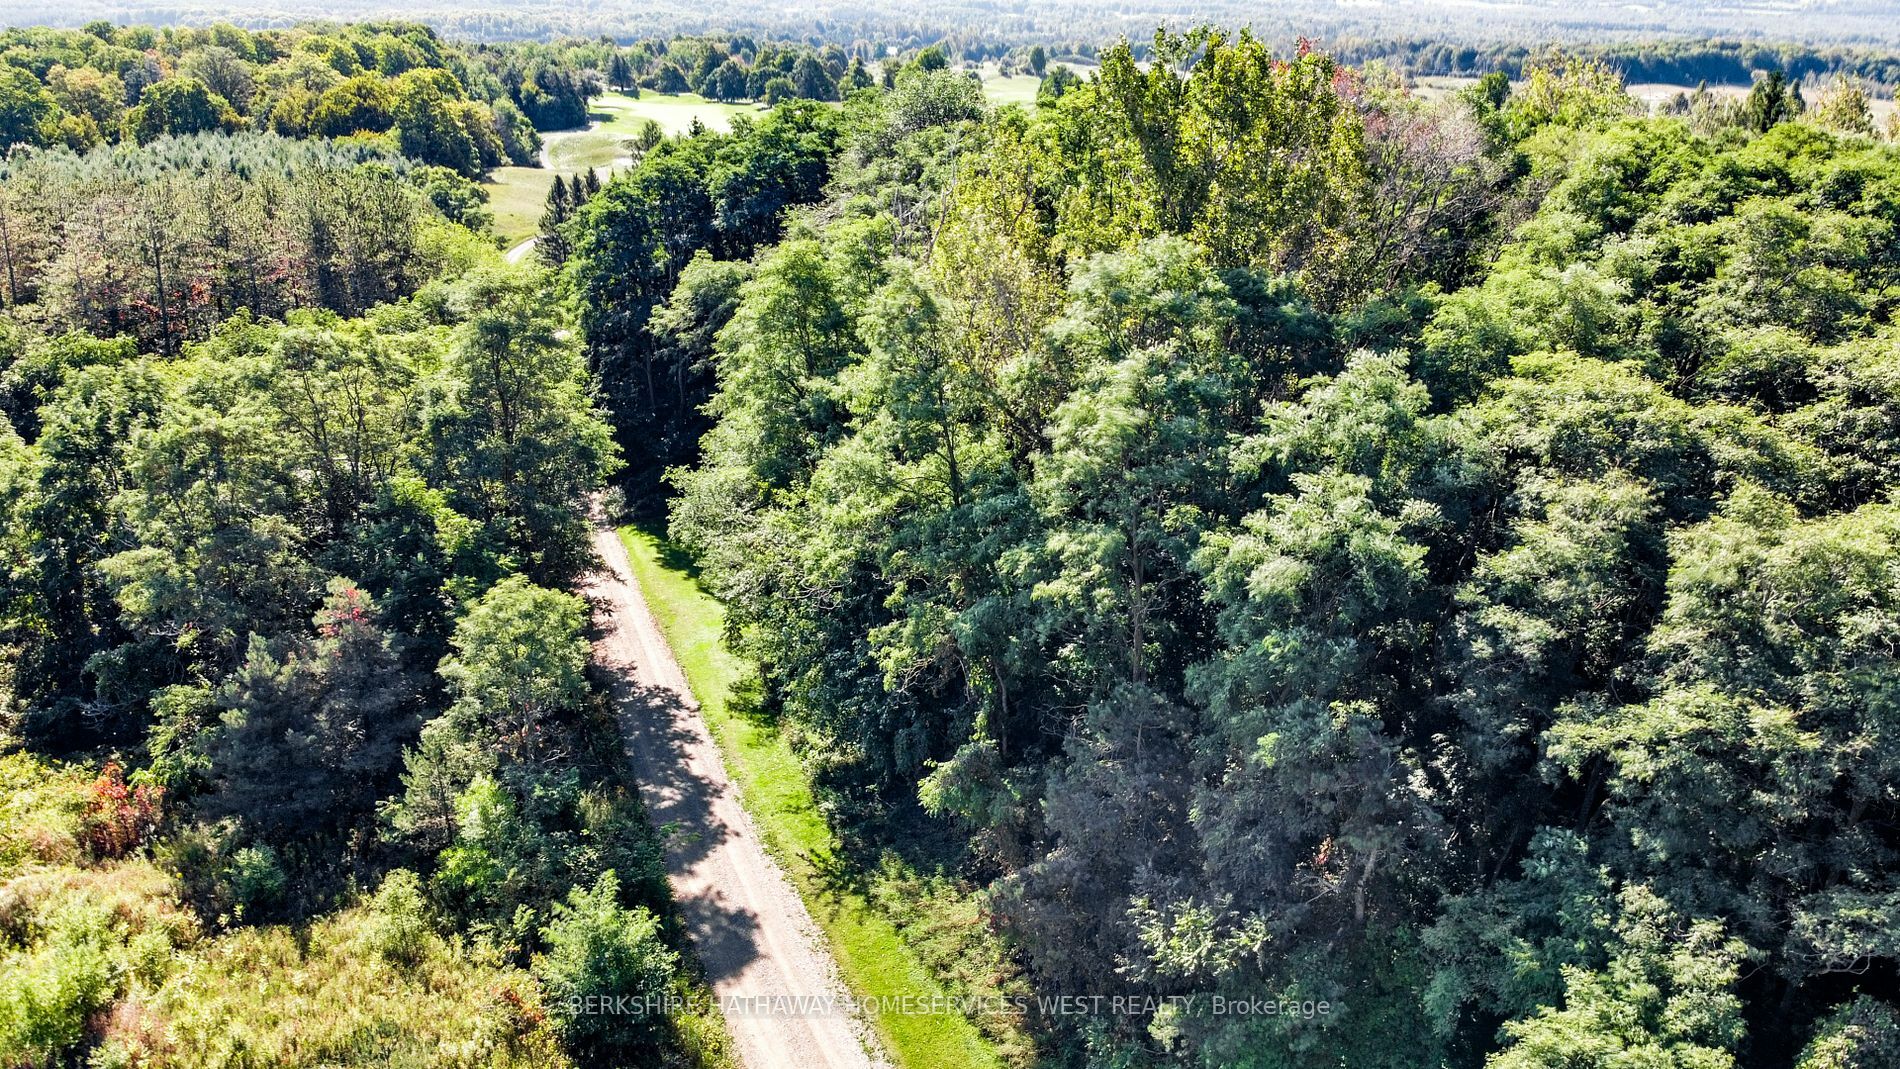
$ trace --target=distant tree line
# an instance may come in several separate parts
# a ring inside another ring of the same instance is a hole
[[[696,93],[720,101],[754,100],[773,104],[789,98],[834,101],[855,90],[877,84],[882,77],[876,57],[881,50],[866,46],[847,49],[837,44],[817,45],[733,35],[644,39],[626,47],[608,39],[564,39],[548,45],[532,44],[492,46],[495,53],[534,58],[557,69],[582,72],[582,77],[622,92]],[[892,51],[893,70],[902,60]]]
[[[1606,63],[1630,83],[1644,82],[1749,86],[1760,75],[1775,71],[1792,81],[1824,81],[1845,77],[1891,88],[1900,83],[1900,54],[1889,51],[1756,41],[1675,39],[1597,44],[1582,42],[1566,45],[1565,51]],[[1369,40],[1346,37],[1326,41],[1327,47],[1345,61],[1359,64],[1378,58],[1412,75],[1477,75],[1497,71],[1516,79],[1550,50],[1547,46],[1525,43],[1471,44],[1443,38],[1424,40]]]
[[[1207,0],[1191,10],[1165,2],[1108,3],[1103,0],[1047,0],[1004,7],[981,0],[903,0],[872,6],[828,6],[819,18],[804,8],[764,6],[739,0],[604,0],[582,5],[555,5],[527,0],[498,0],[473,6],[445,0],[273,0],[263,7],[229,0],[196,0],[188,5],[157,2],[23,0],[14,6],[19,20],[66,24],[105,16],[142,21],[206,21],[221,17],[249,25],[279,25],[299,19],[374,19],[396,17],[425,21],[452,37],[492,42],[610,36],[626,41],[636,36],[663,38],[733,32],[848,47],[860,40],[910,53],[936,43],[954,57],[974,58],[977,50],[1002,50],[1039,43],[1060,51],[1079,41],[1105,48],[1124,35],[1140,40],[1156,25],[1184,31],[1198,21],[1251,22],[1255,33],[1284,51],[1301,35],[1327,41],[1399,37],[1479,43],[1581,43],[1632,38],[1730,35],[1843,43],[1896,43],[1891,12],[1874,0],[1846,0],[1801,6],[1796,17],[1777,5],[1709,5],[1686,0],[1665,0],[1637,5],[1610,0],[1536,0],[1487,8],[1483,18],[1471,18],[1470,8],[1440,0],[1372,8],[1307,0],[1265,8],[1238,0]]]

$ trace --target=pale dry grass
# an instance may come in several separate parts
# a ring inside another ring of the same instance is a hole
[[[240,930],[207,942],[181,957],[160,989],[130,994],[105,1023],[108,1055],[119,1064],[162,1069],[240,1069],[246,1067],[388,1066],[403,1069],[562,1069],[570,1065],[541,1006],[535,984],[524,972],[432,934],[421,958],[411,966],[392,961],[366,943],[372,915],[360,906],[299,929],[281,926]]]

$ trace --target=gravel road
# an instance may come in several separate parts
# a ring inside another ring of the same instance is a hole
[[[606,566],[583,586],[597,609],[601,633],[593,648],[596,662],[610,672],[633,770],[654,825],[670,829],[665,850],[672,886],[713,991],[721,1003],[742,1064],[749,1069],[888,1069],[865,1023],[845,1006],[845,992],[822,936],[778,865],[767,855],[731,781],[669,646],[650,614],[621,541],[611,527],[599,523],[593,544]]]
[[[510,264],[515,264],[522,261],[533,252],[537,239],[536,237],[530,237],[523,240],[505,253],[505,261]]]

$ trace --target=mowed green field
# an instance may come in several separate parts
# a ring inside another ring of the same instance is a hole
[[[986,63],[977,68],[986,98],[992,106],[1000,107],[1016,103],[1033,109],[1042,78],[1029,73],[1003,74],[995,63]],[[1099,68],[1093,64],[1066,60],[1059,63],[1051,63],[1048,69],[1064,65],[1086,81]]]
[[[999,107],[1014,104],[1033,106],[1041,80],[1031,74],[1001,75],[986,70],[982,85],[985,96],[992,105]]]
[[[495,232],[509,248],[536,233],[553,176],[579,173],[591,167],[604,176],[631,163],[628,143],[637,136],[646,119],[655,121],[668,136],[688,132],[695,118],[714,131],[729,131],[734,114],[760,114],[759,106],[710,101],[694,94],[643,93],[639,98],[609,92],[591,103],[592,123],[587,129],[542,132],[545,167],[506,167],[494,169],[485,183],[495,218]]]
[[[555,172],[542,168],[512,166],[493,169],[484,185],[489,195],[489,206],[494,215],[494,230],[506,247],[512,247],[536,233]]]
[[[708,100],[695,94],[663,94],[644,92],[637,99],[614,93],[598,98],[592,108],[603,120],[601,129],[615,131],[615,137],[633,137],[646,119],[654,119],[669,136],[687,132],[695,116],[706,126],[716,131],[730,130],[732,117],[739,114],[758,116],[766,109],[758,104],[734,104]]]
[[[628,143],[637,136],[644,123],[650,118],[669,136],[688,132],[695,118],[709,129],[722,132],[730,129],[732,117],[739,114],[759,115],[764,109],[758,105],[715,102],[693,94],[668,94],[644,93],[638,98],[611,92],[592,101],[593,124],[585,130],[551,132],[543,135],[548,161],[558,173],[575,173],[591,167],[604,171],[615,169],[628,163]]]

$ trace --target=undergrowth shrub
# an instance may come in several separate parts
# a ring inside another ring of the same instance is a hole
[[[10,953],[0,960],[0,1063],[9,1066],[51,1066],[85,1038],[87,1021],[110,1001],[116,992],[120,969],[113,959],[110,935],[102,913],[74,911],[60,920],[51,938],[28,949]]]
[[[149,785],[129,786],[125,780],[122,767],[116,762],[108,762],[89,788],[83,825],[86,842],[96,858],[105,859],[121,857],[150,841],[160,821],[163,788]]]
[[[95,1018],[125,992],[154,988],[168,978],[177,950],[196,939],[195,921],[176,905],[174,884],[147,861],[132,861],[100,869],[43,868],[19,875],[0,885],[0,915],[11,950],[0,954],[0,1065],[37,1067],[60,1064],[88,1041]]]
[[[531,976],[479,947],[418,932],[411,909],[421,902],[414,880],[394,873],[371,900],[303,926],[244,927],[198,944],[191,955],[192,967],[174,969],[160,988],[137,990],[108,1016],[95,1066],[147,1069],[251,1069],[258,1066],[321,1066],[341,1069],[572,1069]]]
[[[0,879],[30,864],[57,864],[74,862],[82,851],[81,822],[88,801],[84,776],[54,768],[26,753],[0,754]]]
[[[388,874],[370,903],[369,915],[364,924],[364,945],[390,962],[408,966],[418,965],[428,951],[431,933],[426,904],[418,877],[410,870],[398,869]]]
[[[269,844],[242,845],[242,831],[235,821],[228,820],[210,824],[200,823],[180,828],[155,849],[160,862],[178,874],[185,902],[204,920],[218,929],[277,919],[291,885],[278,854]]]
[[[542,985],[553,1014],[569,1047],[585,1056],[605,1060],[634,1058],[653,1049],[663,1035],[664,1014],[657,1010],[678,964],[678,955],[663,944],[656,917],[643,907],[625,908],[619,904],[620,883],[611,870],[601,875],[591,889],[575,887],[542,933],[548,950],[534,959],[533,972]],[[591,1012],[589,999],[624,1000],[620,1005],[656,1008],[654,1013]]]

